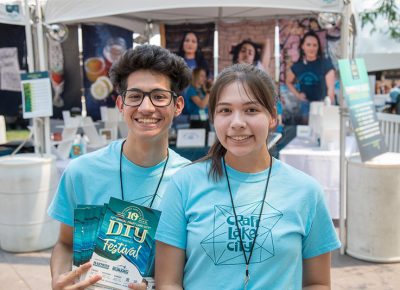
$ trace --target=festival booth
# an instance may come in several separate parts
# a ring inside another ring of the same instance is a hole
[[[313,15],[317,17],[320,12],[343,14],[344,8],[342,1],[303,0],[289,1],[249,1],[245,3],[237,1],[220,1],[216,3],[212,1],[204,1],[200,3],[193,1],[158,1],[144,2],[139,4],[120,0],[116,1],[71,1],[49,0],[44,4],[43,21],[46,25],[55,24],[105,23],[129,29],[148,37],[150,33],[155,33],[163,29],[165,24],[194,23],[215,22],[216,32],[219,25],[233,23],[245,20],[266,20],[277,21],[281,19],[288,19],[294,16],[300,17]],[[218,74],[219,57],[224,45],[218,42],[218,33],[215,33],[214,50],[213,54],[214,60],[214,73]],[[38,49],[39,61],[42,67],[45,47],[38,38],[40,44]],[[275,68],[279,67],[279,49],[275,49]],[[343,48],[346,52],[347,37],[345,33],[342,37]],[[279,79],[279,69],[275,70],[274,76]],[[275,43],[275,47],[279,47],[279,43]]]
[[[200,3],[192,1],[155,1],[140,3],[134,3],[120,0],[114,1],[103,0],[99,1],[89,0],[84,2],[75,0],[68,1],[54,0],[48,0],[44,7],[44,20],[45,24],[60,23],[67,24],[92,23],[106,23],[130,29],[149,38],[149,34],[159,31],[163,34],[164,24],[196,23],[215,22],[214,61],[214,71],[216,75],[219,70],[219,56],[223,48],[223,44],[218,42],[218,27],[224,23],[234,23],[245,19],[260,20],[277,20],[297,16],[314,14],[316,16],[321,12],[342,14],[342,30],[340,44],[343,58],[347,57],[352,42],[349,36],[349,20],[351,12],[349,1],[298,0],[288,1],[249,1],[245,3],[237,1],[221,1],[217,3],[207,0]],[[336,169],[340,171],[339,180],[339,190],[342,194],[340,200],[341,236],[344,246],[344,220],[346,208],[345,198],[346,184],[345,158],[346,144],[345,140],[346,130],[346,115],[340,114],[340,142],[335,159]],[[275,67],[279,68],[279,54],[275,55]],[[337,143],[327,142],[325,146],[328,150]],[[279,77],[279,69],[275,69],[274,75]],[[356,223],[356,228],[367,226]],[[340,106],[344,107],[343,99]],[[327,173],[328,178],[332,174]],[[348,213],[348,219],[352,216]],[[338,203],[338,198],[334,201]]]

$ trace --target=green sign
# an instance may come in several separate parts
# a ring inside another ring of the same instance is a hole
[[[343,59],[339,61],[339,67],[345,100],[350,113],[352,126],[354,130],[360,153],[362,162],[367,161],[387,151],[380,129],[376,114],[375,107],[372,100],[369,85],[368,75],[366,69],[364,59]]]

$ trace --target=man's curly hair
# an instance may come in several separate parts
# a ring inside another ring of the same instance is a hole
[[[152,45],[142,45],[132,49],[128,49],[112,66],[110,70],[109,75],[115,89],[119,93],[127,89],[127,78],[132,73],[139,70],[147,70],[169,77],[171,90],[179,94],[190,84],[191,73],[184,59],[172,53],[168,50],[158,46]]]

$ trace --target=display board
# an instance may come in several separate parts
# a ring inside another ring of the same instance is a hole
[[[47,71],[42,72],[26,73],[21,74],[21,87],[22,97],[23,117],[24,119],[38,117],[47,117],[52,116],[53,112],[52,107],[52,96],[49,75]]]
[[[382,134],[381,133],[370,91],[369,82],[364,60],[362,59],[343,59],[339,61],[339,67],[345,100],[350,113],[351,121],[354,130],[360,153],[362,162],[367,161],[387,151]]]

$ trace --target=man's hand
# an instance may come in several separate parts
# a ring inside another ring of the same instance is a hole
[[[91,263],[87,262],[76,269],[72,271],[64,273],[53,279],[52,284],[52,290],[65,290],[84,289],[89,286],[94,284],[102,279],[101,275],[95,275],[82,281],[76,283],[81,275],[87,272],[91,268]],[[136,288],[131,288],[134,289]]]

